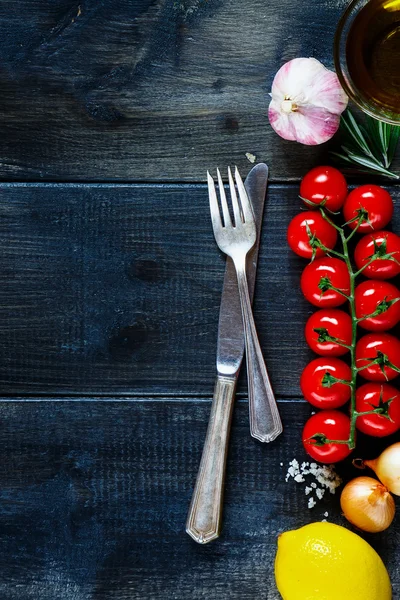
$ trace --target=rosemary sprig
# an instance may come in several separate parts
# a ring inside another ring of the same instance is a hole
[[[340,130],[341,136],[341,147],[339,152],[331,152],[333,156],[346,166],[350,164],[349,172],[378,174],[393,179],[399,179],[400,176],[389,170],[395,154],[400,135],[400,127],[381,122],[366,115],[364,123],[358,123],[351,111],[347,109],[341,118]]]

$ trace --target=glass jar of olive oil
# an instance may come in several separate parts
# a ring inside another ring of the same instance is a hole
[[[376,118],[391,124],[400,125],[400,0],[352,0],[340,20],[336,34],[334,54],[336,70],[342,85],[348,95],[363,111]]]

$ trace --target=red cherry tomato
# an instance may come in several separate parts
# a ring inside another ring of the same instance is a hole
[[[400,237],[391,232],[385,231],[379,231],[371,233],[360,239],[355,249],[354,257],[358,270],[365,266],[376,252],[376,248],[380,248],[382,253],[393,254],[393,260],[377,258],[368,266],[363,270],[363,274],[367,277],[374,279],[389,279],[400,274]]]
[[[325,463],[334,463],[342,460],[349,456],[351,451],[347,444],[339,444],[331,443],[320,445],[320,443],[312,438],[318,434],[332,440],[348,440],[350,433],[350,420],[348,416],[339,411],[331,410],[326,410],[313,415],[307,422],[303,430],[302,437],[303,444],[306,451],[313,459]]]
[[[306,174],[301,183],[300,188],[300,197],[316,204],[320,204],[324,201],[324,206],[331,211],[336,212],[342,207],[348,192],[347,183],[341,172],[334,168],[329,166],[320,166],[313,169]]]
[[[384,308],[385,304],[397,298],[400,298],[400,291],[397,287],[390,283],[385,281],[367,280],[358,285],[355,290],[355,302],[356,316],[359,319],[366,315],[374,313],[379,306]],[[397,301],[380,314],[360,321],[359,325],[363,328],[370,331],[385,331],[394,327],[400,320],[400,301]]]
[[[358,231],[361,233],[369,233],[373,230],[378,230],[382,229],[388,224],[392,217],[394,208],[392,199],[389,193],[378,185],[363,185],[353,190],[348,196],[344,204],[343,212],[346,223],[357,216],[361,208],[368,212],[368,221],[363,221],[360,225]],[[358,223],[358,219],[349,224],[350,229],[354,229]]]
[[[386,333],[374,333],[365,335],[357,342],[356,349],[356,364],[357,368],[365,367],[360,371],[360,375],[364,378],[371,381],[379,381],[383,382],[394,379],[400,374],[391,367],[383,365],[384,371],[383,373],[381,365],[377,364],[366,366],[373,360],[384,356],[400,370],[400,341],[393,335]]]
[[[383,437],[397,432],[400,428],[400,392],[395,388],[389,384],[367,383],[358,388],[356,395],[356,410],[359,412],[366,412],[383,405],[385,411],[385,403],[392,401],[386,407],[387,413],[390,418],[381,414],[374,414],[362,416],[357,418],[356,425],[359,430],[364,433],[376,437]]]
[[[329,282],[336,288],[341,290],[344,294],[349,295],[350,291],[350,277],[345,262],[336,258],[327,257],[323,257],[313,261],[305,267],[301,277],[301,289],[306,299],[315,306],[326,307],[336,307],[346,302],[346,298],[341,293],[331,289],[326,289]]]
[[[311,315],[306,324],[305,331],[305,335],[307,343],[314,352],[323,356],[341,356],[348,352],[348,349],[334,341],[322,341],[325,331],[330,336],[339,340],[350,347],[352,339],[352,322],[350,316],[343,311],[336,309],[322,309]]]
[[[311,258],[313,254],[309,241],[309,236],[307,230],[307,224],[312,234],[316,236],[326,248],[333,249],[337,240],[337,230],[325,220],[319,212],[307,211],[294,216],[288,227],[287,236],[288,243],[291,249],[297,254],[305,258]],[[315,256],[318,257],[322,256],[326,253],[320,248],[317,248]]]
[[[349,366],[341,360],[336,358],[317,358],[308,364],[303,371],[300,381],[300,386],[303,394],[306,400],[315,407],[325,409],[332,409],[341,407],[350,399],[351,393],[351,389],[349,385],[341,383],[329,381],[327,374],[337,379],[347,381],[351,381],[351,370]],[[327,379],[324,383],[322,382]]]

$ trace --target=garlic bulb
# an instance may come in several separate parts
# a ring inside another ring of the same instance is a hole
[[[395,514],[395,505],[394,500],[387,488],[378,481],[369,477],[358,477],[347,484],[342,492],[340,501],[342,510],[348,521],[357,527],[367,532],[375,533],[387,529],[393,521]]]
[[[296,58],[283,65],[276,75],[272,84],[271,101],[268,114],[270,123],[274,130],[284,139],[296,141],[306,145],[316,145],[326,142],[336,133],[340,123],[340,116],[347,106],[348,99],[339,82],[337,75],[324,67],[318,60],[311,58]]]
[[[387,487],[389,491],[396,495],[400,496],[400,441],[386,448],[378,458],[374,460],[366,460],[362,463],[373,470],[381,482]]]

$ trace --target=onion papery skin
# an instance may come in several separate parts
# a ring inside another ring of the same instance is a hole
[[[386,486],[390,492],[400,497],[400,441],[386,448],[378,458],[374,460],[365,460],[363,464],[373,470],[382,484]]]
[[[395,515],[395,503],[393,497],[385,486],[375,479],[368,477],[358,477],[347,484],[342,492],[340,501],[342,510],[347,520],[355,526],[364,531],[371,533],[377,533],[386,530],[391,524]]]

